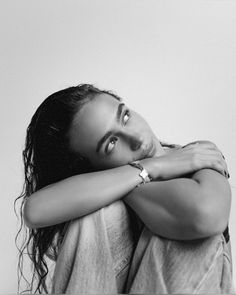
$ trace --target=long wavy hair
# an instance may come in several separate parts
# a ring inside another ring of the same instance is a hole
[[[70,129],[75,114],[81,109],[83,105],[90,101],[97,95],[104,93],[109,94],[119,101],[123,100],[119,96],[110,91],[99,89],[90,84],[79,84],[78,86],[70,87],[56,92],[45,99],[37,109],[32,118],[26,132],[25,146],[22,153],[24,166],[24,182],[22,192],[14,201],[14,209],[16,214],[16,202],[20,200],[20,228],[16,235],[15,240],[16,245],[19,252],[17,272],[18,280],[18,293],[23,293],[28,291],[33,292],[33,287],[35,280],[37,284],[34,293],[49,293],[46,281],[49,270],[47,263],[47,259],[51,252],[56,261],[58,250],[58,246],[61,242],[66,228],[70,221],[65,222],[51,226],[39,228],[28,228],[25,224],[23,216],[23,209],[26,201],[30,195],[48,185],[77,174],[85,173],[94,171],[88,159],[77,153],[71,151],[67,134]],[[32,268],[32,278],[30,283],[23,274],[23,258],[24,250],[31,261]],[[28,284],[28,289],[20,292],[20,282],[23,277]],[[18,239],[23,228],[25,231],[24,239],[20,247],[18,247]],[[173,148],[177,145],[161,142],[162,146]]]

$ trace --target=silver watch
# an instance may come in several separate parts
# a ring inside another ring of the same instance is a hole
[[[149,175],[147,171],[138,161],[133,161],[135,162],[130,162],[129,165],[130,165],[141,170],[141,173],[140,171],[139,175],[142,179],[142,183],[144,183],[142,184],[150,182],[152,179]]]

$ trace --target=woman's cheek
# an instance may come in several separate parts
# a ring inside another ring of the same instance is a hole
[[[110,161],[109,161],[112,166],[115,167],[121,166],[126,164],[131,161],[130,160],[128,154],[124,151],[120,150],[116,150],[110,158]]]

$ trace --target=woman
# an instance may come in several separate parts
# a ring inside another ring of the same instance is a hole
[[[28,250],[39,280],[36,291],[47,292],[46,277],[48,270],[46,262],[46,256],[49,250],[54,251],[55,258],[70,220],[85,216],[122,199],[141,226],[137,234],[136,242],[140,235],[142,226],[146,227],[154,234],[166,239],[177,240],[195,240],[221,234],[227,227],[230,212],[231,198],[230,186],[227,180],[229,176],[226,163],[222,154],[214,144],[208,141],[200,141],[181,147],[177,145],[170,145],[160,142],[144,119],[137,113],[126,106],[116,94],[101,90],[89,84],[82,84],[56,92],[49,96],[39,107],[32,118],[27,130],[26,143],[23,153],[25,169],[25,185],[22,193],[17,199],[22,198],[21,213],[29,231],[29,236],[21,252],[20,259],[24,248]]]

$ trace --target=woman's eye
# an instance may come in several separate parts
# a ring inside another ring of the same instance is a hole
[[[127,110],[125,113],[124,118],[123,116],[124,122],[124,124],[126,124],[130,117],[130,112]]]
[[[115,142],[118,140],[116,138],[112,138],[112,139],[108,144],[106,148],[106,153],[108,153],[109,154],[113,149],[115,145]]]

